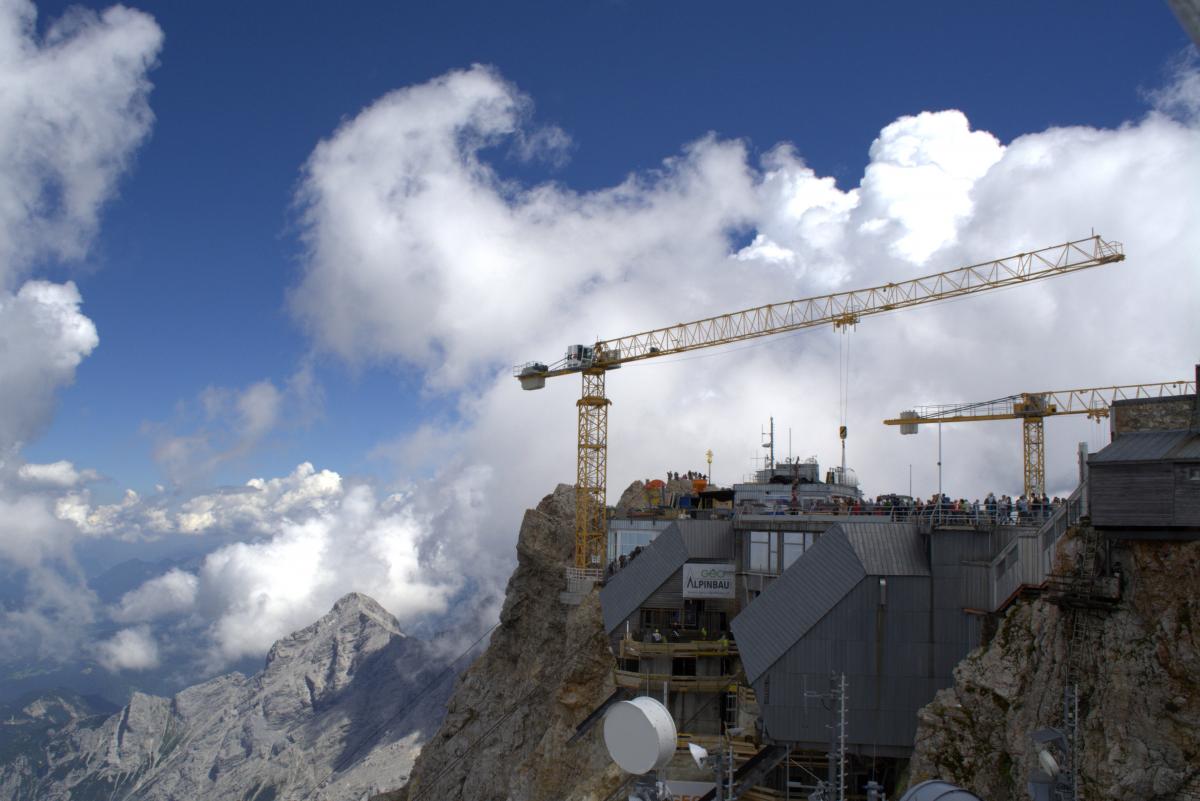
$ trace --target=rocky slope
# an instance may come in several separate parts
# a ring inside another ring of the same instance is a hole
[[[395,618],[369,597],[351,593],[337,602],[332,611],[310,626],[274,643],[263,671],[248,678],[235,672],[191,687],[170,698],[135,693],[123,710],[109,717],[66,714],[62,705],[46,707],[57,716],[44,746],[11,753],[0,768],[0,801],[72,799],[140,800],[210,798],[270,801],[277,799],[360,799],[405,780],[420,744],[440,722],[452,683],[443,676],[447,664],[427,644],[404,636]]]
[[[602,799],[622,781],[617,768],[612,765],[596,731],[568,745],[576,726],[613,692],[613,658],[602,625],[598,595],[595,590],[578,605],[561,604],[559,594],[566,586],[563,568],[573,553],[574,488],[562,484],[524,517],[517,546],[518,565],[509,581],[499,624],[485,653],[458,679],[443,725],[422,750],[407,787],[377,798],[449,801],[577,801]]]
[[[1200,543],[1142,543],[1131,543],[1116,556],[1127,576],[1122,602],[1114,611],[1098,614],[1096,635],[1089,650],[1088,678],[1081,687],[1084,748],[1080,760],[1084,797],[1091,799],[1200,799],[1200,632],[1195,624],[1200,618]],[[990,801],[1028,798],[1025,786],[1036,759],[1028,734],[1040,726],[1059,724],[1067,654],[1067,613],[1043,599],[1016,603],[1006,614],[989,645],[972,653],[955,671],[956,685],[942,691],[921,713],[910,779],[941,778],[966,786]],[[1071,558],[1074,541],[1068,540],[1060,558]]]

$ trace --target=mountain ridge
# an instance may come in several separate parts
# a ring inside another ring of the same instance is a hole
[[[274,642],[260,672],[247,676],[233,671],[163,697],[134,691],[126,705],[109,717],[66,714],[62,726],[47,728],[41,749],[27,746],[0,765],[0,801],[39,799],[159,801],[184,797],[233,798],[258,801],[280,798],[359,799],[382,787],[404,783],[420,746],[441,721],[453,682],[447,681],[448,660],[428,643],[406,636],[395,617],[368,596],[350,592],[315,622]]]

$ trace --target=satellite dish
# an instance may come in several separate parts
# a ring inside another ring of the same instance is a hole
[[[639,697],[632,700],[617,702],[605,716],[604,729],[604,741],[610,756],[616,764],[628,773],[640,775],[665,766],[674,755],[677,744],[677,731],[669,711],[657,700],[647,697]]]
[[[1056,778],[1060,772],[1060,767],[1057,761],[1054,757],[1048,750],[1043,749],[1038,751],[1038,759],[1040,767],[1052,778]]]
[[[688,745],[689,751],[694,762],[698,768],[704,768],[704,761],[708,756],[708,751],[704,748],[694,743],[689,742]]]

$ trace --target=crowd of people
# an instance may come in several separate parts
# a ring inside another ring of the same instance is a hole
[[[915,499],[899,495],[883,495],[857,501],[845,498],[827,499],[803,499],[798,506],[794,503],[788,506],[789,513],[803,513],[889,516],[898,521],[936,519],[950,523],[991,524],[1019,524],[1032,523],[1047,519],[1066,500],[1059,497],[1050,498],[1044,495],[1014,497],[989,493],[984,500],[951,499],[948,495],[934,495],[927,499]]]
[[[681,473],[668,471],[667,476],[667,481],[690,480],[708,480],[708,476],[697,471],[689,471]],[[650,483],[649,478],[645,483]]]
[[[976,523],[1020,524],[1040,521],[1050,517],[1066,500],[1057,496],[1050,498],[1045,495],[1021,495],[1015,498],[1003,494],[999,496],[989,492],[984,500],[951,499],[944,494],[931,496],[928,500],[906,498],[899,496],[878,496],[874,502],[867,501],[850,505],[846,513],[888,515],[900,520],[929,518],[933,517],[953,522]]]

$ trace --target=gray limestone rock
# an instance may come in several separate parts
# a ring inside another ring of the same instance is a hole
[[[510,578],[498,629],[493,633],[487,651],[458,679],[443,725],[421,751],[408,786],[379,798],[440,801],[564,801],[605,798],[622,780],[618,769],[611,763],[596,730],[572,744],[567,743],[578,724],[613,692],[613,658],[603,627],[597,591],[592,592],[578,605],[563,604],[558,596],[566,587],[564,568],[573,554],[574,488],[563,484],[524,517],[517,546],[518,566]]]
[[[1081,690],[1083,748],[1079,764],[1086,799],[1200,799],[1200,633],[1195,623],[1200,617],[1200,543],[1131,542],[1119,557],[1126,572],[1126,591],[1119,607],[1098,615]],[[955,686],[943,690],[921,711],[910,780],[936,777],[955,782],[992,801],[1027,799],[1026,783],[1037,759],[1028,734],[1044,725],[1060,725],[1067,656],[1066,613],[1044,599],[1019,602],[1009,609],[989,644],[968,656],[955,670]]]
[[[405,637],[394,617],[366,595],[350,594],[338,601],[332,611],[310,626],[274,643],[263,671],[249,678],[233,673],[185,689],[169,699],[135,692],[124,709],[110,717],[75,717],[49,735],[43,749],[14,754],[0,764],[0,801],[31,799],[159,800],[205,798],[245,801],[358,799],[405,781],[421,744],[440,723],[452,684],[446,672],[448,662],[425,643]]]

